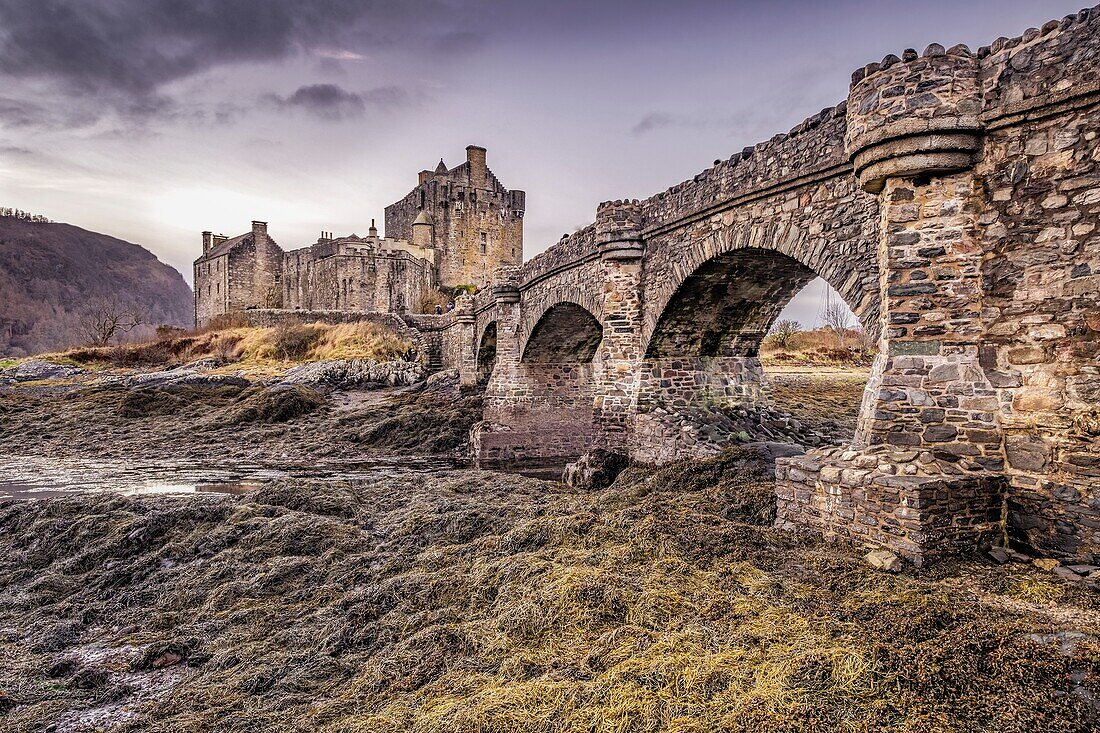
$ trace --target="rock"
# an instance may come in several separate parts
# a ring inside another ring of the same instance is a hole
[[[1003,548],[999,547],[993,547],[987,554],[992,559],[999,564],[1004,564],[1010,561],[1011,557],[1009,552]]]
[[[1016,551],[1009,551],[1009,556],[1013,562],[1022,563],[1029,563],[1032,558],[1027,554]]]
[[[1100,571],[1100,566],[1088,564],[1077,564],[1068,566],[1069,569],[1080,575],[1089,575],[1097,571]]]
[[[867,553],[863,558],[871,567],[888,572],[899,572],[902,568],[902,560],[895,554],[887,550],[879,549]]]
[[[1067,567],[1059,566],[1052,569],[1053,573],[1067,580],[1078,581],[1083,581],[1084,577],[1076,573]]]
[[[330,360],[303,364],[289,370],[278,382],[284,384],[322,385],[338,389],[353,389],[371,386],[408,386],[420,380],[423,375],[423,368],[418,362],[402,361],[376,362],[369,360]]]
[[[21,363],[11,368],[0,370],[0,376],[19,382],[55,379],[62,379],[84,373],[84,370],[78,367],[60,364],[40,359],[32,359]]]
[[[141,659],[136,661],[134,665],[134,671],[167,668],[187,661],[191,653],[190,647],[186,644],[175,642],[164,643],[148,647]]]
[[[239,375],[219,374],[211,374],[207,372],[208,366],[202,365],[194,369],[190,364],[170,369],[119,377],[108,377],[100,380],[103,384],[116,383],[128,386],[154,387],[161,386],[238,386],[243,387],[252,384],[249,380]]]
[[[588,452],[575,462],[568,465],[563,472],[562,480],[566,485],[577,488],[603,489],[610,485],[615,479],[629,464],[629,460],[625,455],[598,448]]]
[[[1052,558],[1039,558],[1032,561],[1032,564],[1041,569],[1049,571],[1060,566],[1061,563],[1057,560]]]

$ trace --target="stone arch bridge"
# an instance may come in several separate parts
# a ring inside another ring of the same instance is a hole
[[[445,355],[468,382],[487,381],[485,420],[474,432],[475,450],[482,461],[572,459],[594,445],[614,448],[646,461],[668,460],[698,451],[692,421],[718,407],[766,405],[767,393],[757,354],[761,340],[790,297],[818,275],[837,289],[880,345],[854,440],[847,450],[818,449],[777,464],[780,526],[892,549],[916,561],[1004,532],[1045,551],[1095,558],[1100,549],[1100,295],[1100,11],[1094,8],[981,48],[929,46],[921,55],[911,49],[855,71],[847,99],[649,199],[601,203],[594,221],[520,267],[500,271],[491,287],[460,302],[442,335]]]

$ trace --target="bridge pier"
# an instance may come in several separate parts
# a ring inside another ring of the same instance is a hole
[[[857,433],[851,451],[823,450],[779,461],[777,526],[888,547],[917,564],[930,555],[992,539],[1000,533],[1004,460],[996,391],[988,381],[979,358],[982,348],[982,246],[979,225],[981,186],[971,169],[979,143],[977,59],[960,49],[954,53],[914,59],[855,82],[848,102],[847,144],[862,188],[879,196],[880,352],[865,392]],[[933,90],[934,106],[929,117],[915,118],[902,97],[882,95],[883,90],[916,83]]]
[[[473,428],[471,438],[473,454],[478,465],[489,467],[496,465],[535,468],[557,465],[583,454],[594,441],[593,420],[595,369],[591,357],[572,359],[554,349],[551,343],[542,354],[529,342],[526,347],[521,342],[520,290],[508,272],[501,272],[492,290],[494,301],[492,317],[496,331],[496,359],[484,396],[484,419]]]

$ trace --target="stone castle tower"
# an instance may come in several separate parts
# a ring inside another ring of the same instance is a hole
[[[385,229],[388,237],[408,240],[415,245],[436,250],[440,286],[447,288],[465,285],[485,286],[495,270],[502,266],[521,265],[523,260],[522,221],[525,209],[525,192],[505,189],[486,164],[486,148],[471,145],[466,148],[467,161],[449,170],[441,159],[435,170],[421,170],[417,186],[401,200],[385,208]]]
[[[280,309],[300,311],[415,313],[437,301],[437,288],[448,290],[460,285],[486,286],[497,267],[522,264],[522,221],[525,205],[525,192],[506,190],[486,166],[486,149],[469,145],[466,162],[448,171],[442,160],[434,171],[421,171],[417,186],[400,201],[385,208],[386,237],[379,237],[372,218],[367,237],[323,232],[315,243],[285,252],[269,234],[265,222],[253,221],[251,231],[232,238],[206,231],[202,233],[203,253],[194,263],[195,321],[199,326],[221,315],[258,309]]]

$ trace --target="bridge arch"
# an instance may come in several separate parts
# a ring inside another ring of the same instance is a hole
[[[706,259],[680,281],[657,315],[644,349],[644,358],[682,357],[757,356],[761,341],[790,300],[822,273],[798,259],[775,249],[752,247],[736,247]],[[869,299],[863,299],[862,314],[856,304],[845,298],[861,321],[866,322]],[[851,283],[850,277],[839,284]]]
[[[496,364],[497,356],[497,320],[492,320],[482,330],[478,344],[476,356],[476,380],[478,384],[486,384],[490,377]]]
[[[562,301],[548,307],[533,325],[523,345],[521,362],[531,364],[588,363],[594,359],[603,336],[603,327],[599,319],[587,308],[575,302]]]
[[[655,243],[654,249],[675,260],[666,268],[664,277],[647,279],[642,339],[646,356],[683,355],[755,355],[754,348],[791,298],[816,277],[821,277],[837,291],[869,332],[877,334],[879,305],[877,250],[874,237],[862,233],[875,225],[873,210],[853,206],[843,227],[834,223],[836,241],[825,240],[823,235],[810,236],[806,222],[737,223],[685,244],[666,235],[664,241]],[[734,328],[742,335],[735,339]]]

